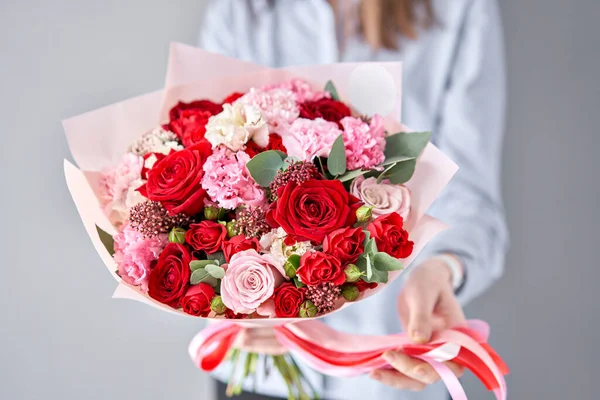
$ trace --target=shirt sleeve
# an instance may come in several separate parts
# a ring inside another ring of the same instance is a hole
[[[440,149],[458,164],[459,171],[432,207],[430,213],[452,227],[438,236],[425,248],[424,257],[447,252],[456,254],[461,258],[465,271],[465,281],[457,293],[460,302],[464,304],[480,294],[502,275],[508,242],[500,186],[501,155],[505,112],[505,70],[501,23],[498,9],[495,0],[474,0],[466,12],[452,67],[447,80],[446,89],[435,126],[433,140]]]
[[[232,9],[233,5],[231,0],[209,0],[204,13],[204,17],[201,26],[198,37],[198,47],[208,51],[231,57],[237,57],[232,23],[228,22],[234,14]]]

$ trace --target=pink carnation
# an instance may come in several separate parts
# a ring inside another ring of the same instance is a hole
[[[246,167],[246,163],[251,159],[246,153],[242,151],[235,153],[221,147],[208,157],[203,167],[204,172],[204,176],[202,180],[202,186],[207,192],[211,199],[223,208],[230,209],[234,209],[240,205],[244,205],[252,207],[257,207],[261,206],[265,203],[266,197],[264,190],[254,181]]]
[[[294,94],[296,102],[300,104],[301,103],[309,101],[315,101],[319,100],[323,98],[328,98],[331,96],[328,92],[320,90],[314,90],[310,83],[301,79],[293,79],[293,80],[277,84],[266,85],[261,89],[265,90],[269,90],[277,88],[282,89],[286,89],[290,91]]]
[[[132,285],[139,286],[145,292],[148,288],[148,280],[153,261],[157,260],[161,252],[168,242],[168,234],[160,234],[156,237],[151,239],[144,239],[142,235],[128,224],[127,224],[121,232],[114,237],[114,247],[115,251],[114,258],[118,268],[118,274],[124,281]]]
[[[371,168],[376,166],[385,160],[385,156],[384,152],[385,146],[385,130],[382,117],[378,115],[374,115],[371,121],[370,125],[359,119],[352,117],[345,117],[340,122],[344,130],[344,143],[346,151],[347,163],[347,170],[353,170],[364,168]]]
[[[120,223],[124,221],[129,214],[129,209],[139,203],[145,200],[143,196],[136,190],[144,183],[141,174],[143,166],[143,158],[137,155],[130,153],[126,153],[116,167],[104,171],[101,177],[99,186],[100,198],[105,214],[110,218],[113,223]]]
[[[294,94],[289,90],[278,88],[273,88],[268,90],[253,89],[236,101],[241,103],[251,105],[258,108],[269,127],[269,132],[283,132],[299,115],[299,108],[296,102]]]
[[[300,118],[293,122],[288,131],[282,136],[282,140],[289,156],[296,157],[303,161],[312,161],[315,156],[319,156],[324,157],[328,156],[335,140],[342,132],[336,123],[327,121],[321,118],[313,120]]]

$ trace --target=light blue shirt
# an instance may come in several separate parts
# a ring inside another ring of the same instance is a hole
[[[433,130],[432,142],[459,165],[460,170],[430,210],[430,214],[449,224],[452,228],[439,236],[425,248],[420,259],[442,252],[451,252],[460,256],[466,271],[466,281],[457,296],[463,304],[485,291],[502,273],[508,239],[500,190],[500,173],[505,104],[505,72],[501,24],[496,0],[445,0],[433,1],[438,23],[414,41],[399,38],[400,51],[381,50],[375,53],[359,36],[349,38],[340,52],[332,8],[325,0],[277,0],[272,8],[266,0],[211,0],[201,27],[199,45],[204,49],[273,67],[346,61],[403,61],[403,81],[402,122],[414,130]],[[396,305],[403,281],[398,279],[382,292],[324,320],[338,330],[364,334],[388,334],[402,331]],[[382,385],[366,376],[349,379],[324,377],[305,369],[311,381],[325,399],[420,399],[439,400],[446,399],[444,385],[436,384],[419,393],[401,391]],[[272,374],[258,384],[258,392],[284,398],[288,395],[280,378]]]

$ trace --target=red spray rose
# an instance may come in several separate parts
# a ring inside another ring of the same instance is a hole
[[[192,110],[209,112],[213,115],[220,113],[222,110],[222,106],[209,100],[199,100],[188,103],[180,102],[169,111],[169,117],[171,122],[178,119],[181,115],[183,111],[188,110]]]
[[[414,242],[409,240],[409,236],[407,231],[403,229],[403,218],[396,212],[379,217],[369,224],[367,229],[369,230],[371,237],[375,239],[378,250],[387,253],[392,256],[400,259],[407,258],[413,252]]]
[[[215,294],[213,287],[206,283],[202,283],[190,287],[182,298],[181,301],[181,306],[184,312],[191,315],[205,317],[210,313],[211,309],[210,305],[211,301]]]
[[[243,319],[248,318],[249,314],[244,314],[240,313],[238,314],[234,312],[234,311],[230,309],[226,309],[225,314],[224,314],[226,319]]]
[[[356,262],[358,258],[364,251],[363,243],[365,239],[365,234],[361,228],[342,228],[332,232],[326,236],[323,242],[323,252],[334,255],[341,261],[344,266],[350,263]]]
[[[179,102],[176,106],[171,109],[169,114],[170,120],[167,129],[175,133],[182,142],[184,146],[189,147],[205,141],[204,136],[206,129],[206,125],[210,117],[219,113],[223,110],[221,105],[208,100],[200,100],[189,103]]]
[[[185,241],[195,250],[200,250],[204,251],[208,254],[212,254],[220,250],[223,242],[227,236],[227,230],[225,226],[214,221],[204,220],[199,223],[190,225],[188,230],[185,235]]]
[[[226,241],[222,245],[224,256],[228,263],[232,255],[241,251],[246,250],[253,249],[258,252],[260,249],[260,244],[257,238],[253,237],[248,239],[245,235],[237,235]]]
[[[203,210],[203,203],[206,193],[201,186],[201,182],[204,175],[203,166],[208,156],[212,154],[211,146],[207,142],[183,150],[175,152],[167,156],[155,165],[148,173],[148,182],[138,189],[141,194],[151,200],[160,202],[171,214],[184,213],[191,216]]]
[[[321,243],[326,235],[337,229],[353,225],[356,221],[356,210],[360,205],[360,200],[348,193],[341,182],[337,180],[319,180],[311,179],[299,185],[294,182],[288,182],[283,189],[279,189],[277,203],[272,203],[267,215],[267,221],[274,227],[281,226],[288,234],[292,235],[299,241],[309,240],[315,243]]]
[[[252,159],[256,155],[264,151],[271,150],[278,150],[287,153],[287,150],[283,144],[281,136],[272,132],[269,136],[269,141],[267,147],[263,148],[259,147],[254,141],[250,140],[246,145],[245,151]]]
[[[222,104],[230,104],[234,102],[236,100],[245,95],[245,93],[238,92],[234,92],[229,95],[223,100]]]
[[[181,244],[174,243],[170,243],[163,249],[155,266],[151,271],[148,285],[149,289],[148,293],[150,297],[162,303],[175,307],[179,305],[181,299],[187,291],[191,272],[189,264],[192,259],[190,252]]]
[[[305,288],[297,288],[292,282],[282,283],[275,291],[274,294],[275,312],[277,317],[282,318],[291,318],[299,316],[300,307],[304,300],[304,296]]]
[[[378,283],[374,282],[365,282],[365,281],[361,279],[354,283],[360,292],[362,292],[368,289],[372,289],[378,286]]]
[[[342,102],[328,98],[323,98],[319,100],[305,102],[299,105],[300,111],[300,118],[304,118],[313,120],[317,118],[322,118],[328,121],[337,123],[341,126],[339,123],[341,119],[352,115],[350,108]]]
[[[297,273],[302,283],[311,286],[315,286],[329,282],[337,286],[341,285],[345,282],[346,276],[341,261],[336,257],[332,255],[320,252],[306,252],[301,258]]]

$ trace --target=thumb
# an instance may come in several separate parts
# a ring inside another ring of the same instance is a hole
[[[406,301],[408,308],[408,317],[407,331],[412,340],[418,343],[425,343],[429,341],[432,335],[434,321],[433,320],[433,313],[438,297],[437,292],[425,287],[420,288],[414,287],[406,293]]]

